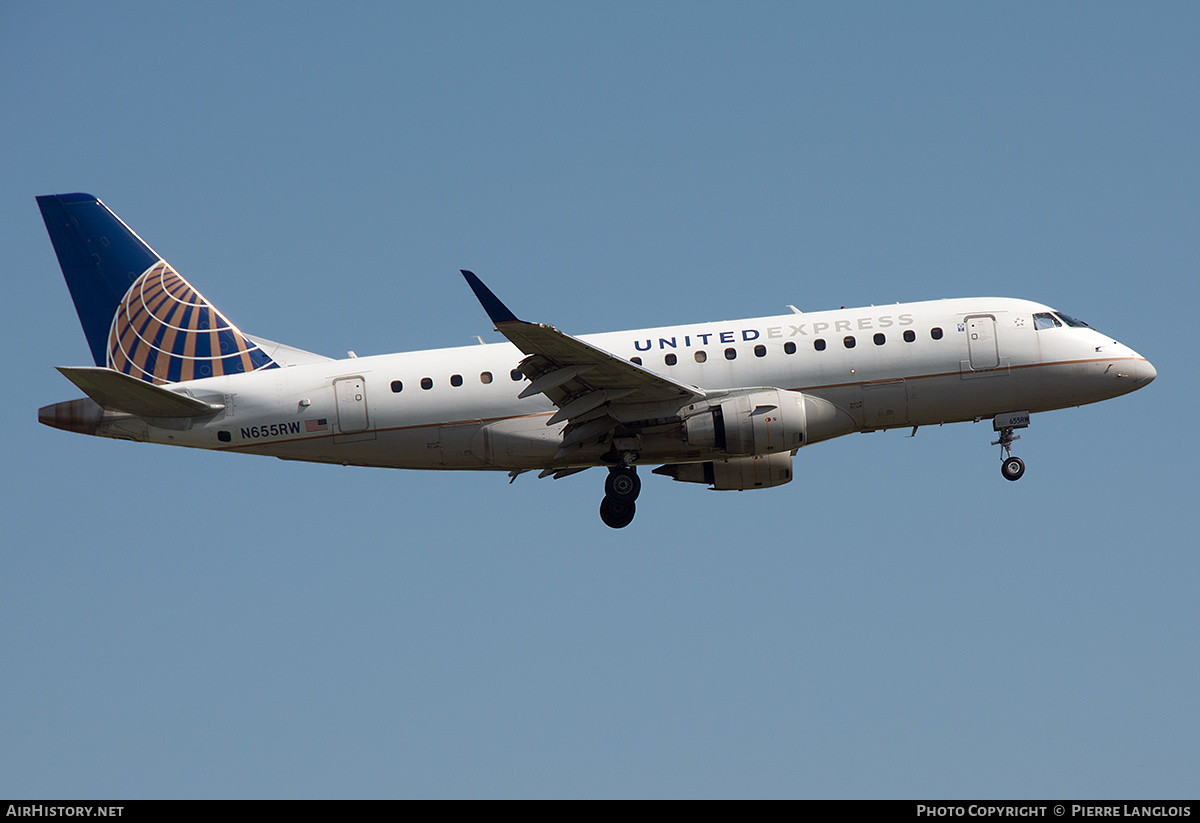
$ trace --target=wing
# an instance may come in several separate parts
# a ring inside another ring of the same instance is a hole
[[[707,395],[702,389],[675,381],[557,330],[552,326],[521,321],[470,271],[462,270],[463,275],[500,333],[527,355],[521,363],[521,371],[531,382],[519,395],[524,398],[542,393],[559,408],[546,425],[567,421],[561,457],[583,441],[603,437],[620,425],[609,413],[619,406],[685,405],[702,399]]]

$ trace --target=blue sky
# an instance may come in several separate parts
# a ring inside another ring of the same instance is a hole
[[[5,3],[0,6],[0,108],[4,115],[0,211],[12,310],[4,327],[4,548],[0,555],[0,795],[73,798],[430,796],[1193,797],[1200,786],[1197,449],[1185,415],[1198,406],[1191,317],[1198,300],[1200,8],[1190,3],[514,4]],[[1107,403],[1037,416],[1016,449],[1030,468],[1019,484],[1002,480],[987,424],[850,436],[801,451],[791,485],[760,492],[722,494],[648,475],[634,526],[616,533],[598,522],[601,476],[588,472],[560,481],[326,467],[92,439],[38,426],[36,408],[79,394],[53,367],[88,363],[88,350],[32,198],[70,190],[96,193],[242,329],[329,355],[378,353],[499,339],[456,271],[474,268],[520,316],[580,333],[932,298],[996,294],[1040,300],[1081,318],[1148,356],[1160,375],[1149,389]]]

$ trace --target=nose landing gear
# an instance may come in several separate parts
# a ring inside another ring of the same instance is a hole
[[[605,525],[615,529],[623,528],[631,523],[636,513],[635,502],[640,492],[641,483],[634,466],[627,465],[610,467],[605,483],[605,496],[600,507],[600,516]]]
[[[1007,480],[1014,481],[1018,480],[1023,474],[1025,470],[1025,465],[1021,458],[1010,455],[1003,460],[1001,468],[1002,474]]]
[[[1029,426],[1029,412],[1024,412],[997,414],[993,421],[994,430],[1000,433],[999,439],[991,444],[1001,446],[1003,453],[1001,468],[1002,476],[1009,481],[1015,481],[1021,478],[1025,471],[1025,465],[1022,459],[1011,455],[1011,444],[1021,437],[1012,435],[1016,428],[1024,428]]]

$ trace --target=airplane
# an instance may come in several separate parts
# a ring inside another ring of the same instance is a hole
[[[460,272],[505,342],[363,357],[331,358],[241,332],[100,200],[86,193],[39,196],[37,201],[96,365],[58,368],[87,397],[42,407],[41,424],[88,435],[334,464],[433,470],[493,470],[560,478],[595,467],[607,470],[600,519],[616,530],[632,523],[641,487],[638,466],[657,465],[652,473],[718,490],[754,490],[791,482],[795,454],[803,447],[851,433],[991,419],[1005,479],[1019,480],[1026,466],[1010,449],[1035,413],[1092,403],[1141,389],[1157,375],[1147,358],[1069,315],[1032,301],[1004,298],[964,298],[809,312],[789,306],[789,314],[579,336],[518,318],[473,272]]]

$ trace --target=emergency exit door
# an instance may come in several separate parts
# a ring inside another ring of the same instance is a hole
[[[351,433],[365,431],[369,425],[365,392],[365,380],[360,377],[337,379],[334,384],[338,417],[338,425],[340,433]]]

